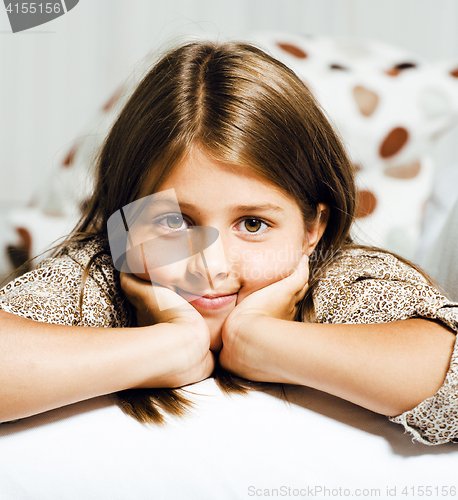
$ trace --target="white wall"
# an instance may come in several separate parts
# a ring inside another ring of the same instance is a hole
[[[44,172],[60,159],[74,138],[115,89],[130,73],[135,64],[150,51],[161,46],[163,42],[190,33],[208,33],[234,37],[245,36],[256,30],[275,30],[328,35],[353,35],[374,38],[401,46],[432,60],[458,58],[458,0],[232,0],[228,2],[208,0],[81,0],[79,4],[67,14],[49,23],[25,32],[12,34],[4,7],[0,4],[0,203],[12,202],[25,203],[40,186]],[[458,161],[458,135],[455,131],[439,141],[436,152],[436,160],[440,165]]]

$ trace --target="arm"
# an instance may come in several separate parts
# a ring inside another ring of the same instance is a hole
[[[378,324],[328,324],[300,323],[259,315],[247,314],[235,333],[227,330],[223,339],[224,347],[220,361],[228,369],[242,376],[250,379],[306,385],[340,397],[376,412],[388,415],[397,415],[414,407],[422,401],[434,395],[443,383],[449,366],[455,340],[455,334],[446,327],[426,319],[414,319]]]
[[[236,306],[227,319],[223,328],[223,347],[219,360],[225,368],[249,379],[290,383],[314,387],[385,415],[398,415],[434,395],[444,382],[448,370],[456,337],[450,327],[417,316],[423,315],[433,319],[440,318],[455,330],[456,324],[448,314],[454,314],[451,309],[442,309],[448,301],[429,286],[407,266],[403,267],[390,255],[386,263],[376,254],[375,265],[369,260],[341,259],[321,281],[321,291],[314,298],[317,314],[324,323],[305,323],[293,322],[295,306],[301,298],[308,273],[304,262],[288,277],[253,293]],[[362,273],[366,278],[369,272],[374,272],[374,279],[357,280]]]
[[[192,307],[183,300],[182,306],[168,309],[161,313],[158,324],[136,328],[105,328],[56,325],[29,320],[0,310],[0,422],[21,418],[82,400],[131,388],[164,387],[177,387],[195,382],[207,377],[212,373],[214,365],[213,357],[209,348],[210,340],[208,330],[204,321]],[[130,288],[141,288],[136,294],[151,293],[151,284],[138,286],[134,279],[129,279]],[[166,289],[160,289],[164,301],[169,297],[176,302],[176,294]]]
[[[214,365],[213,354],[209,351],[210,339],[207,325],[195,309],[170,290],[160,287],[154,291],[150,284],[122,274],[123,294],[108,254],[102,254],[95,262],[85,284],[82,308],[78,307],[82,270],[87,259],[104,248],[103,240],[95,238],[81,246],[69,247],[66,255],[46,260],[39,268],[24,275],[0,290],[0,422],[24,417],[92,397],[132,388],[180,387],[206,378],[212,373]],[[125,295],[140,302],[141,313],[137,319],[138,328],[127,328],[135,325],[125,304]],[[161,312],[155,305],[158,296],[166,309]],[[149,309],[146,313],[143,301],[147,302]]]
[[[155,287],[155,294],[152,285],[125,274],[120,276],[125,292],[134,303],[139,303],[139,328],[109,328],[94,326],[72,326],[34,321],[0,310],[0,422],[21,418],[82,400],[131,388],[180,387],[206,378],[212,373],[214,366],[213,356],[210,350],[210,335],[205,321],[196,310],[172,291],[161,287]],[[48,298],[53,301],[58,294],[50,292],[53,283],[43,285],[41,281],[34,282],[41,287],[38,291],[26,286],[15,298],[5,294],[0,306],[44,318],[43,311],[50,310],[65,314],[66,307],[59,307],[60,302],[44,302]],[[91,301],[87,306],[90,310],[92,303],[100,309],[103,299],[96,288],[92,288]],[[165,310],[160,311],[155,305],[158,295]],[[33,307],[36,298],[43,301],[39,309]],[[102,314],[97,320],[102,324],[106,322]],[[18,282],[28,283],[27,275]],[[149,309],[143,307],[144,302],[148,304]],[[94,287],[90,281],[87,286]],[[72,321],[71,315],[66,321]],[[61,301],[66,295],[62,293]]]

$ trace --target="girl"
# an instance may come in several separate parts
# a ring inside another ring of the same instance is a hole
[[[299,384],[325,391],[387,416],[401,424],[424,444],[438,444],[458,439],[457,392],[458,371],[455,333],[458,329],[458,308],[438,292],[420,271],[389,253],[354,245],[349,234],[355,208],[354,171],[338,138],[305,86],[288,68],[255,47],[242,43],[194,42],[169,52],[146,75],[117,119],[100,152],[95,192],[84,216],[66,244],[37,269],[8,284],[0,293],[0,419],[5,422],[103,394],[118,392],[123,408],[141,421],[160,421],[164,410],[181,414],[187,403],[177,388],[202,380],[215,372],[224,389],[243,390],[231,374],[253,381]],[[161,251],[161,242],[187,239],[199,227],[216,228],[218,240],[183,259],[151,265],[151,254]],[[137,200],[148,200],[130,221],[117,217],[132,233],[125,238],[125,258],[114,259],[124,272],[115,271],[107,236],[112,215],[122,215]]]

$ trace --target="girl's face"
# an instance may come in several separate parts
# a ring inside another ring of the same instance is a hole
[[[308,230],[304,227],[301,210],[295,200],[264,179],[246,169],[212,160],[195,147],[191,155],[174,169],[172,173],[160,187],[158,192],[174,189],[175,203],[157,205],[154,217],[150,222],[154,227],[154,237],[178,232],[189,233],[186,229],[195,226],[209,226],[218,230],[219,236],[216,241],[191,257],[174,263],[148,270],[148,273],[134,273],[139,277],[173,289],[195,307],[207,322],[211,336],[211,349],[216,352],[222,348],[221,335],[223,323],[231,311],[248,295],[291,274],[296,267],[303,253],[310,255],[324,230],[326,224],[320,222]],[[176,211],[176,199],[181,210]],[[142,196],[149,194],[146,188]]]

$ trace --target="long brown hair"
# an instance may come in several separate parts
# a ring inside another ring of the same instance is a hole
[[[107,234],[107,219],[122,207],[139,198],[141,188],[148,182],[153,193],[193,146],[198,146],[214,159],[252,170],[293,197],[301,208],[306,227],[317,220],[319,202],[329,206],[327,227],[310,260],[310,287],[299,309],[296,320],[313,321],[314,313],[312,294],[321,272],[335,257],[338,252],[352,244],[349,233],[355,210],[355,188],[353,168],[338,137],[306,86],[290,69],[255,46],[240,42],[218,43],[206,41],[189,43],[172,50],[159,60],[139,84],[115,122],[100,151],[94,193],[80,222],[69,240],[83,240],[95,234]],[[181,415],[188,403],[179,390],[146,389],[119,392],[121,407],[142,422],[161,421],[163,417],[159,409]],[[226,390],[243,390],[230,376],[219,373],[218,380]],[[84,278],[88,275],[90,264],[85,269]]]

